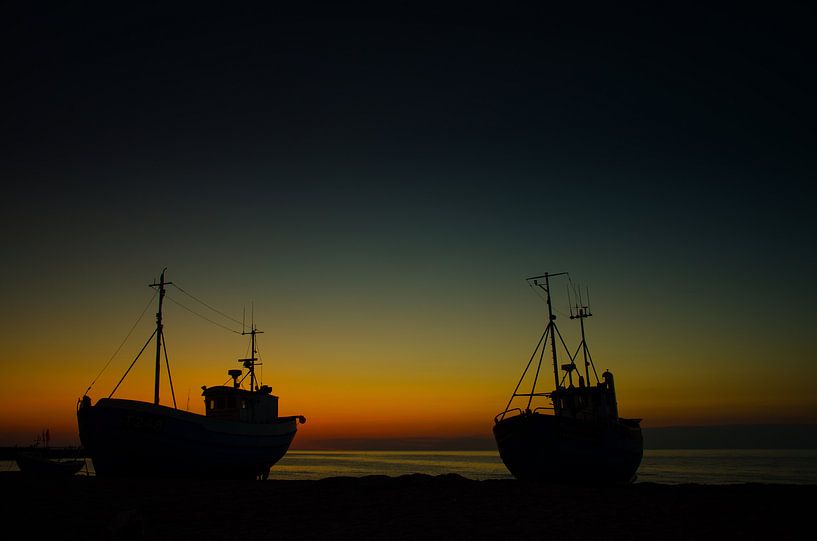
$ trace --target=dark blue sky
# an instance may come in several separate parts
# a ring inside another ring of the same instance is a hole
[[[178,170],[215,171],[245,166],[252,170],[267,163],[303,170],[306,165],[353,172],[362,168],[394,176],[436,171],[445,176],[479,177],[477,188],[490,179],[535,187],[544,183],[542,171],[568,171],[591,188],[604,188],[618,175],[618,183],[664,188],[665,179],[681,173],[695,184],[712,185],[703,176],[723,177],[724,197],[749,178],[728,182],[737,173],[751,173],[756,182],[774,174],[785,185],[810,173],[814,76],[810,68],[808,14],[783,6],[772,11],[711,10],[702,5],[627,8],[581,5],[572,11],[552,11],[550,7],[477,2],[444,9],[396,3],[389,10],[316,5],[293,12],[219,6],[168,10],[160,5],[30,8],[18,19],[12,6],[6,39],[11,48],[7,126],[13,168],[29,174],[34,162],[45,181],[54,170],[103,184],[110,172],[150,166],[178,177],[185,190],[214,184],[214,179],[188,180]]]
[[[476,2],[440,8],[398,2],[387,9],[310,4],[293,10],[236,8],[221,3],[182,9],[153,5],[23,8],[19,19],[12,4],[6,39],[10,49],[4,168],[24,206],[13,205],[28,215],[35,204],[105,206],[127,190],[129,205],[150,207],[158,189],[170,203],[223,204],[223,191],[243,187],[246,192],[296,204],[335,204],[337,194],[351,196],[345,205],[383,206],[395,196],[412,206],[431,198],[454,210],[473,201],[499,203],[504,212],[580,213],[590,224],[614,204],[651,215],[677,214],[685,225],[696,220],[747,220],[737,206],[762,220],[770,212],[780,221],[808,208],[796,205],[814,194],[807,186],[814,170],[814,70],[810,69],[808,13],[783,5],[770,12],[707,7],[704,3],[670,7],[617,7],[582,4],[566,9],[511,3]],[[542,202],[520,208],[518,198]]]
[[[814,161],[815,77],[809,56],[811,13],[792,5],[770,10],[713,8],[705,4],[627,7],[580,4],[568,9],[522,3],[476,2],[433,7],[406,3],[343,6],[306,3],[297,8],[252,8],[208,3],[172,9],[159,4],[9,6],[5,24],[7,88],[2,175],[11,185],[3,208],[13,247],[40,229],[69,221],[77,228],[154,229],[231,230],[240,219],[250,228],[295,226],[316,236],[339,234],[339,221],[351,235],[434,236],[446,228],[468,227],[476,238],[495,235],[524,249],[547,249],[528,245],[530,236],[545,239],[550,227],[558,226],[556,237],[587,240],[590,250],[620,249],[619,244],[695,244],[714,257],[735,251],[752,262],[772,267],[814,265],[811,249]]]

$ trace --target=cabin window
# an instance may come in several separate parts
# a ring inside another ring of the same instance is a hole
[[[243,398],[241,401],[241,409],[246,409],[246,402]]]
[[[211,399],[211,400],[208,401],[208,405],[210,410],[213,410],[215,407],[215,401]]]

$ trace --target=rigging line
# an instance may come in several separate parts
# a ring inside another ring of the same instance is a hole
[[[577,357],[578,353],[582,348],[584,344],[582,343],[580,343],[577,348],[575,352],[571,357],[572,360],[575,364],[575,358]],[[568,350],[568,355],[570,355],[569,351]]]
[[[98,378],[102,375],[122,348],[129,338],[154,300],[158,292],[155,291],[136,321],[131,328],[122,342],[101,370],[95,377],[83,394],[86,395],[96,382]]]
[[[546,296],[544,296],[538,287],[534,287],[531,283],[528,283],[529,287],[540,297],[540,299],[546,302]]]
[[[565,341],[557,327],[556,332],[556,333],[559,337],[563,347],[564,347],[565,351],[570,358],[572,364],[575,364],[575,358],[570,356],[570,351],[568,347],[565,342]],[[577,349],[576,355],[578,354],[578,350]]]
[[[538,288],[529,283],[528,284],[540,298],[542,300],[547,303],[547,296],[542,293]],[[554,307],[553,311],[565,318],[570,317],[559,309]]]
[[[544,356],[546,347],[542,346],[541,351],[535,375],[533,379],[532,387],[527,405],[525,410],[530,410],[530,408],[533,398],[540,370]],[[553,331],[550,330],[551,340],[553,336]],[[549,326],[555,327],[552,323]],[[548,332],[546,329],[546,333]]]
[[[111,392],[108,398],[111,398],[128,374],[135,364],[138,359],[150,343],[154,336],[156,336],[158,329],[153,331],[151,335],[148,339],[143,347],[137,355],[125,373]]]
[[[172,380],[170,369],[169,359],[167,354],[166,345],[166,340],[162,331],[161,335],[163,348],[165,357],[168,376],[174,407],[174,409],[178,409],[176,404],[175,393]]]
[[[508,410],[513,400],[513,399],[517,397],[517,392],[520,386],[523,381],[528,370],[536,354],[546,337],[549,331],[550,326],[546,326],[544,331],[537,344],[524,371],[517,384],[507,404],[504,413],[503,411],[502,419],[504,419],[504,415]]]
[[[228,319],[237,324],[243,324],[242,322],[224,313],[213,307],[201,300],[184,290],[176,284],[170,284],[172,285],[181,292],[196,301],[213,311]]]
[[[554,307],[554,312],[556,312],[556,313],[564,318],[569,318],[568,314],[565,313],[559,309],[555,308]]]
[[[585,346],[589,362],[594,374],[597,383],[601,383],[600,382],[595,366],[590,353],[589,348],[585,341]]]
[[[537,296],[545,302],[547,302],[547,295],[545,295],[540,291],[532,286],[530,287],[535,291]],[[553,308],[553,311],[565,318],[569,316],[558,308]]]
[[[241,334],[240,332],[229,328],[214,321],[196,312],[184,305],[174,299],[168,295],[166,295],[166,298],[175,304],[186,310],[191,313],[203,319],[208,322],[228,331],[237,334]]]

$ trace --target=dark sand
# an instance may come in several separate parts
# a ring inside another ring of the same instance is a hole
[[[58,539],[533,539],[810,539],[809,531],[817,522],[813,502],[817,502],[817,485],[667,485],[641,484],[619,487],[567,487],[527,484],[511,480],[473,481],[454,475],[436,476],[416,475],[397,477],[330,478],[318,481],[278,481],[256,482],[184,480],[110,479],[80,476],[64,479],[35,479],[14,471],[0,474],[6,532],[19,526],[19,537],[38,538],[53,534]]]

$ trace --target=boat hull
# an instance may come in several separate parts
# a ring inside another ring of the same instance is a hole
[[[77,412],[80,438],[98,476],[121,477],[143,476],[158,477],[192,477],[246,479],[266,478],[270,469],[287,451],[297,431],[296,417],[280,418],[274,423],[254,423],[227,421],[143,402],[117,399],[102,399],[93,406],[83,406]]]
[[[564,484],[576,483],[589,484],[621,484],[633,481],[643,455],[643,441],[640,427],[633,421],[582,421],[571,418],[533,413],[508,417],[496,423],[493,430],[500,455],[507,468],[517,479]]]

